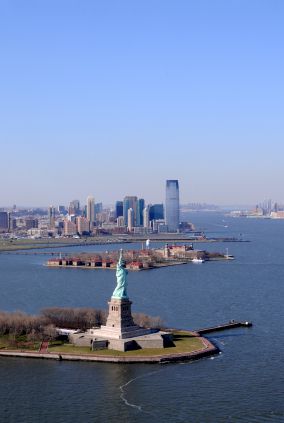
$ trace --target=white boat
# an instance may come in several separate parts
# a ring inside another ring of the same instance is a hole
[[[230,260],[232,260],[236,257],[232,256],[234,255],[228,254],[228,248],[226,248],[226,254],[224,255],[225,259]]]
[[[199,258],[193,258],[192,261],[194,263],[202,263],[206,260]]]

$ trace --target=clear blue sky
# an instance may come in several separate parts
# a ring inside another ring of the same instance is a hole
[[[284,159],[283,121],[284,101],[284,2],[280,0],[136,0],[73,1],[69,0],[0,0],[0,117],[0,155],[0,205],[37,205],[64,204],[75,198],[83,200],[91,193],[99,201],[110,203],[126,195],[138,195],[150,202],[164,200],[165,179],[179,179],[182,202],[201,201],[223,204],[242,203],[253,204],[266,198],[283,201]]]

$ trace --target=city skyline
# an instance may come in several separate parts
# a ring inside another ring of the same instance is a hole
[[[284,177],[282,158],[284,153],[282,112],[284,108],[283,59],[284,31],[282,21],[284,3],[280,1],[257,0],[232,2],[222,0],[197,2],[181,0],[178,5],[168,1],[151,1],[93,2],[86,0],[84,5],[69,1],[40,3],[33,0],[23,3],[17,0],[0,5],[0,38],[5,41],[1,47],[0,111],[2,118],[1,129],[0,204],[5,207],[15,204],[22,206],[46,206],[50,204],[67,204],[73,197],[83,201],[91,193],[105,204],[111,204],[127,195],[137,195],[149,203],[164,201],[164,181],[171,178],[180,180],[180,203],[203,202],[221,205],[240,204],[252,205],[267,197],[284,203],[281,183]]]

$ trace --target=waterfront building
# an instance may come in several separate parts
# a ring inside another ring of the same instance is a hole
[[[123,201],[116,201],[115,206],[115,217],[117,218],[123,216]]]
[[[275,211],[271,212],[270,217],[274,219],[284,219],[284,212],[283,210],[281,211]]]
[[[124,218],[123,216],[119,216],[117,219],[117,227],[125,227],[125,223]]]
[[[131,207],[132,209],[134,214],[134,218],[133,225],[134,227],[136,224],[137,206],[137,200],[138,202],[137,196],[126,196],[123,201],[123,215],[126,227],[127,225],[128,227],[128,211]]]
[[[71,221],[67,219],[65,219],[64,222],[64,235],[67,236],[72,236],[77,234],[77,230],[76,223]]]
[[[180,220],[179,197],[179,185],[178,180],[166,180],[166,197],[165,218],[167,227],[169,232],[177,232],[179,227]]]
[[[162,233],[168,232],[168,228],[166,224],[165,226],[165,221],[162,219],[156,219],[158,220],[154,220],[150,221],[153,232],[164,232]]]
[[[37,228],[32,228],[27,230],[27,235],[34,238],[38,238],[47,237],[48,235],[48,234],[47,230],[45,230]]]
[[[31,217],[27,217],[25,220],[25,226],[27,230],[31,229],[38,228],[38,219],[36,219]]]
[[[95,200],[93,196],[88,196],[87,199],[86,216],[86,217],[89,222],[89,226],[91,229],[95,222]]]
[[[133,231],[134,223],[134,210],[131,208],[129,208],[127,212],[127,228],[129,232],[132,232]]]
[[[89,219],[88,219],[84,217],[80,216],[76,218],[76,226],[77,232],[81,235],[88,235],[90,232],[90,223]]]
[[[154,221],[156,222],[157,230],[158,233],[167,233],[168,231],[168,227],[169,226],[165,225],[164,221]]]

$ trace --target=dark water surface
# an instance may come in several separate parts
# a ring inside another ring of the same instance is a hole
[[[201,265],[190,264],[145,272],[129,273],[129,294],[133,303],[133,310],[161,316],[169,326],[195,329],[225,322],[231,319],[251,320],[254,324],[253,328],[244,328],[212,334],[211,338],[223,350],[221,355],[191,363],[160,365],[124,365],[89,363],[75,363],[26,359],[0,358],[0,374],[1,422],[148,422],[186,422],[190,423],[249,422],[284,422],[283,391],[284,374],[283,369],[284,344],[283,337],[284,315],[283,308],[284,288],[284,221],[244,219],[235,219],[216,214],[195,213],[190,215],[190,220],[210,234],[225,236],[241,236],[250,243],[196,244],[195,248],[223,251],[228,247],[229,253],[235,255],[235,261],[205,263]],[[115,285],[115,273],[108,270],[50,269],[42,265],[48,257],[0,254],[0,310],[21,310],[35,314],[45,306],[91,306],[104,309]],[[95,249],[102,250],[107,247],[103,246]],[[93,246],[84,250],[94,250]]]

